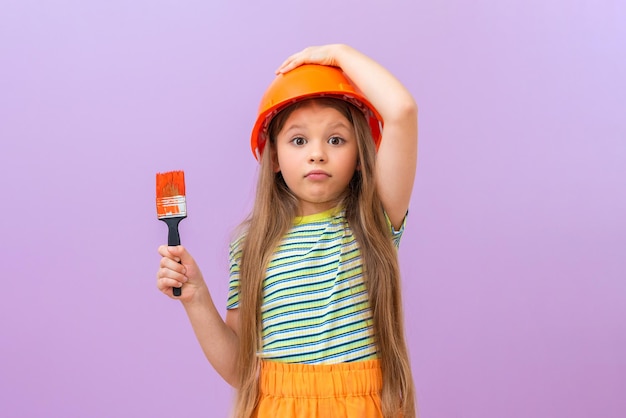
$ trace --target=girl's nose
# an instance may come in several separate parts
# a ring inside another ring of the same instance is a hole
[[[313,144],[311,144],[310,149],[309,147],[310,153],[309,158],[311,163],[312,162],[323,162],[327,159],[326,158],[325,152],[323,144],[321,144],[316,142]]]

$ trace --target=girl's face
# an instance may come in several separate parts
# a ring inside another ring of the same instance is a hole
[[[338,201],[350,182],[357,167],[358,146],[353,126],[339,111],[334,108],[312,102],[298,108],[291,113],[276,136],[276,151],[274,157],[274,171],[281,173],[287,185],[300,201],[299,216],[304,216],[321,212],[335,207]]]

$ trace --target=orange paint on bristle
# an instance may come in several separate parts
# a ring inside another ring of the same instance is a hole
[[[185,188],[184,175],[184,171],[170,171],[172,172],[158,173],[156,177],[156,198],[157,214],[159,219],[171,217],[182,217],[186,216]]]
[[[174,196],[185,195],[185,190],[184,171],[169,171],[171,172],[158,173],[156,177],[156,194],[157,198],[161,198]]]

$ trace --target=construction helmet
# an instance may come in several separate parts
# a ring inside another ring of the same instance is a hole
[[[346,101],[354,105],[363,112],[371,130],[373,139],[377,149],[380,143],[383,120],[379,113],[358,88],[350,82],[342,70],[337,67],[313,64],[306,64],[297,67],[286,73],[278,75],[270,85],[263,96],[259,106],[258,116],[251,135],[251,148],[255,158],[259,161],[267,140],[267,130],[270,122],[276,114],[288,106],[301,100],[318,97],[335,97]]]

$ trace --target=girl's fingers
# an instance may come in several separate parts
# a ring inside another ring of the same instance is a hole
[[[166,245],[162,245],[158,247],[158,253],[163,257],[169,258],[175,260],[176,262],[180,262],[180,257],[171,253],[168,248],[171,248]]]
[[[185,276],[185,267],[167,258],[163,258],[161,261],[161,266],[157,272],[157,288],[162,291],[168,294],[171,293],[170,288],[175,287],[180,287],[184,283],[188,282],[189,280],[187,276]]]
[[[171,294],[171,289],[173,288],[177,288],[182,286],[182,283],[176,280],[169,278],[159,278],[157,281],[157,288],[161,291],[165,293]]]
[[[184,273],[175,271],[168,268],[160,268],[157,272],[157,279],[165,278],[172,279],[179,281],[183,283],[188,281],[188,278]]]
[[[189,280],[185,276],[181,275],[177,275],[166,269],[160,269],[157,275],[157,288],[162,292],[171,297],[174,297],[172,288],[179,288],[183,286],[183,284]]]
[[[315,50],[317,49],[314,47],[308,47],[303,50],[289,56],[279,67],[276,73],[285,73],[301,65],[308,63],[322,63],[316,55]]]
[[[186,267],[182,264],[173,259],[165,257],[163,257],[160,262],[159,267],[162,268],[169,269],[182,274],[186,274]]]
[[[291,70],[299,65],[301,65],[294,56],[291,56],[285,60],[279,67],[276,71],[276,74],[285,73]]]
[[[276,71],[276,74],[285,73],[303,64],[317,64],[334,66],[336,63],[331,51],[331,47],[323,46],[318,47],[309,47],[287,58],[279,67]]]

